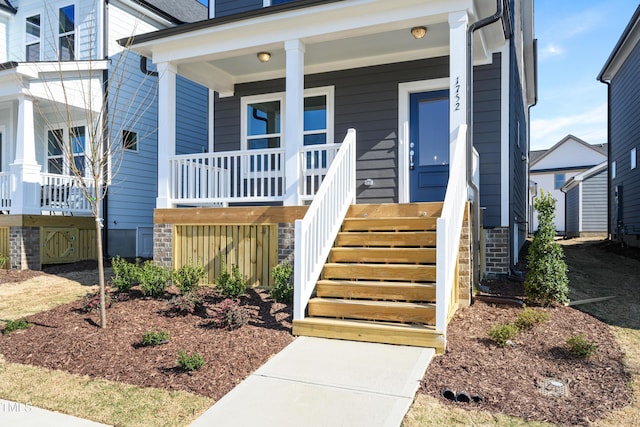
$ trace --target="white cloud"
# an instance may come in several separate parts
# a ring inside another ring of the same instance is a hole
[[[533,119],[531,125],[531,149],[536,150],[549,148],[569,134],[571,134],[591,144],[602,143],[607,143],[607,104],[603,103],[593,108],[577,114],[560,115],[550,118]]]
[[[550,43],[545,46],[541,49],[540,55],[541,59],[546,59],[552,57],[563,55],[564,53],[565,52],[563,48],[557,45]]]

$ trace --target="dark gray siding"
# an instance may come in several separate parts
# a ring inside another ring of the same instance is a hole
[[[176,84],[177,88],[176,115],[176,154],[182,154],[201,153],[208,148],[208,89],[183,77],[178,76]]]
[[[474,113],[473,130],[474,146],[479,153],[480,163],[480,202],[482,207],[486,208],[483,217],[483,226],[488,227],[500,226],[501,212],[501,155],[500,151],[501,139],[501,54],[494,54],[492,64],[474,67],[474,84],[473,105]]]
[[[635,233],[637,235],[628,239],[635,242],[640,230],[640,167],[630,170],[630,150],[635,147],[640,153],[640,104],[638,100],[640,96],[640,44],[637,44],[612,81],[610,88],[610,156],[609,161],[617,161],[617,176],[611,180],[611,187],[609,192],[611,211],[610,231],[615,234],[617,219],[621,220],[624,227],[631,233]],[[621,213],[621,218],[618,218],[615,196],[615,187],[619,185],[623,186],[623,197]]]
[[[587,232],[606,232],[607,228],[607,170],[603,171],[584,180],[582,184],[582,231]]]
[[[580,207],[579,198],[580,186],[579,184],[566,193],[565,200],[565,223],[566,233],[571,236],[577,235],[579,232],[579,223]]]
[[[263,0],[209,0],[211,1],[215,1],[215,17],[220,17],[224,16],[248,11],[261,8],[263,7]]]
[[[334,85],[335,89],[335,142],[341,142],[349,128],[354,127],[357,132],[357,197],[359,203],[376,202],[398,202],[397,137],[398,109],[398,84],[400,83],[448,76],[448,56],[432,59],[305,76],[305,87],[309,88]],[[215,114],[215,151],[221,151],[239,149],[240,134],[239,119],[240,100],[242,96],[284,91],[286,82],[282,79],[236,85],[234,98],[216,99]],[[368,178],[374,179],[374,187],[364,187],[361,183]]]

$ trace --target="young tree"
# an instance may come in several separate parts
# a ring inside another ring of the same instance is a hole
[[[100,302],[100,324],[103,329],[107,326],[105,303],[105,286],[102,233],[102,205],[108,190],[121,167],[126,150],[139,143],[145,137],[130,131],[155,102],[156,92],[156,82],[151,73],[143,73],[139,66],[139,56],[117,45],[115,40],[110,40],[107,46],[98,47],[103,37],[95,31],[96,25],[83,42],[83,52],[74,52],[75,41],[71,39],[54,42],[50,49],[55,52],[56,59],[48,64],[48,72],[41,73],[42,79],[38,87],[39,93],[32,93],[35,108],[48,131],[46,138],[49,151],[58,155],[45,166],[48,172],[68,177],[62,184],[46,191],[57,192],[62,203],[70,204],[72,196],[86,201],[91,215],[95,220],[96,248],[98,259]],[[108,58],[97,58],[99,52],[103,51]],[[135,33],[135,27],[129,36],[130,41]],[[156,130],[147,128],[147,134]]]
[[[534,206],[538,213],[539,229],[532,242],[527,257],[529,269],[524,286],[527,299],[533,302],[547,306],[556,303],[568,303],[568,287],[567,266],[564,260],[564,254],[561,246],[555,240],[556,233],[554,221],[555,211],[555,199],[548,193],[542,191],[540,197],[535,200]]]

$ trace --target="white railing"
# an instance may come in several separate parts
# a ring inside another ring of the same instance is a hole
[[[280,148],[244,151],[222,152],[206,154],[195,154],[172,156],[170,160],[170,198],[174,204],[194,204],[198,205],[215,204],[226,204],[230,202],[245,202],[276,201],[283,200],[285,187],[284,176],[284,150]]]
[[[82,185],[75,176],[41,173],[41,190],[40,194],[41,208],[44,211],[85,214],[91,213],[91,207],[85,193],[83,192]],[[93,180],[85,177],[84,181],[91,193],[95,196],[95,184]]]
[[[0,175],[0,211],[9,211],[11,207],[11,174],[8,172],[2,172]]]
[[[447,330],[448,315],[452,304],[452,295],[455,291],[456,269],[464,212],[467,200],[466,167],[466,138],[467,129],[466,125],[461,125],[458,130],[452,155],[450,161],[450,168],[449,179],[441,214],[437,221],[437,230],[436,289],[436,330],[443,333]]]
[[[318,191],[340,147],[340,144],[324,144],[307,146],[300,149],[300,181],[299,196],[300,200],[312,200],[314,196]]]
[[[339,150],[325,175],[321,185],[303,219],[295,221],[294,315],[295,320],[303,319],[306,307],[325,262],[350,205],[355,202],[356,152],[356,132],[353,128],[349,130]]]

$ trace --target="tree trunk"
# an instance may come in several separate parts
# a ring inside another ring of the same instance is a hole
[[[104,267],[102,251],[103,251],[102,242],[102,233],[101,221],[98,215],[95,217],[96,231],[96,245],[98,262],[99,280],[100,306],[100,324],[101,328],[107,328],[106,309],[105,284],[104,271]]]

